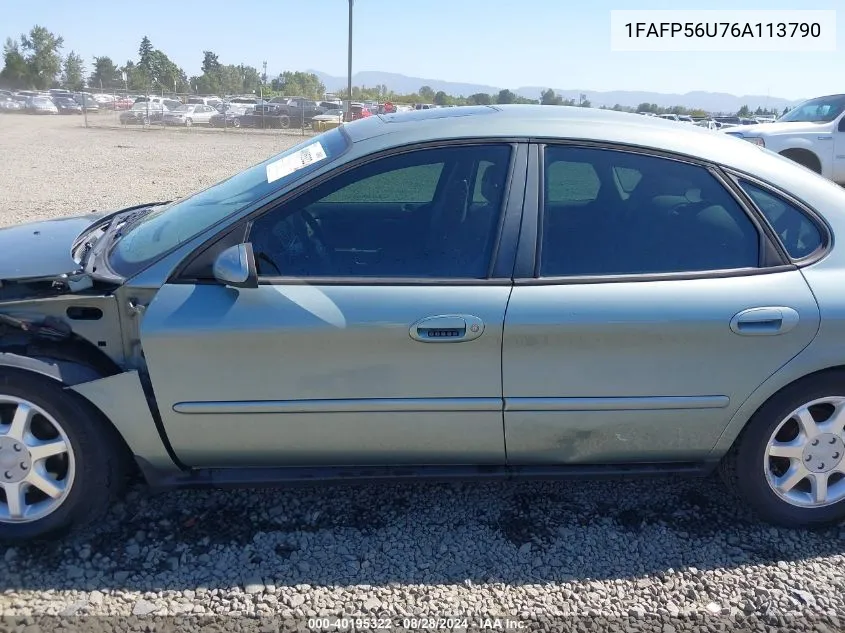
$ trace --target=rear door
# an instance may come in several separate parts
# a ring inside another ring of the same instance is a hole
[[[503,352],[506,444],[510,464],[581,464],[615,462],[692,462],[705,458],[741,402],[760,384],[809,344],[819,328],[819,309],[802,275],[773,244],[771,230],[746,208],[750,202],[716,172],[694,162],[620,149],[550,145],[538,148],[536,214],[526,214],[515,286],[507,311]]]
[[[140,334],[167,436],[180,460],[193,466],[501,464],[505,463],[501,370],[502,327],[508,302],[527,162],[525,146],[500,142],[468,142],[394,152],[345,171],[260,216],[243,229],[255,252],[260,280],[259,288],[234,290],[205,277],[186,277],[164,285],[146,311]]]

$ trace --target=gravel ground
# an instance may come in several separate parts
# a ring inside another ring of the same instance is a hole
[[[31,220],[99,210],[115,209],[144,202],[163,200],[192,193],[265,159],[302,140],[299,132],[249,131],[193,128],[189,130],[152,127],[144,130],[141,126],[109,127],[110,114],[90,116],[92,128],[86,130],[79,116],[30,116],[15,114],[0,114],[0,226]]]
[[[210,623],[229,630],[264,620],[230,616],[279,616],[306,630],[333,628],[307,618],[338,615],[385,616],[399,629],[422,628],[405,617],[466,617],[469,629],[482,628],[484,617],[518,618],[530,630],[652,630],[668,633],[684,630],[802,630],[835,631],[845,627],[845,527],[806,532],[782,530],[759,523],[713,479],[698,480],[659,479],[620,481],[402,485],[160,493],[155,496],[136,483],[100,526],[66,540],[11,548],[0,554],[0,629],[28,633],[71,616],[99,616],[112,627],[139,628],[138,617],[189,615],[195,625]],[[185,194],[256,162],[298,139],[290,136],[163,133],[82,129],[73,119],[0,117],[0,200],[4,224]],[[255,630],[280,630],[265,624]]]

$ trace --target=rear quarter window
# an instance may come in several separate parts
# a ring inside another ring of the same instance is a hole
[[[741,181],[740,185],[746,193],[750,197],[772,227],[789,255],[792,259],[802,259],[811,255],[824,246],[824,235],[815,222],[803,211],[779,195],[746,181]]]

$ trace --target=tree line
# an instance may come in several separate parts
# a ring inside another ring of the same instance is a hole
[[[118,65],[110,56],[94,56],[89,67],[73,49],[63,56],[64,38],[36,24],[28,33],[20,35],[18,39],[7,37],[3,51],[3,67],[0,71],[0,86],[14,90],[27,89],[42,90],[61,87],[71,90],[122,91],[148,93],[192,93],[209,95],[252,94],[268,96],[293,95],[319,100],[325,96],[326,87],[316,74],[297,71],[285,71],[268,81],[265,61],[263,73],[249,64],[223,64],[213,51],[203,51],[200,75],[190,77],[160,49],[156,49],[148,36],[144,36],[139,45],[137,58]],[[525,98],[505,88],[494,94],[478,93],[467,96],[454,96],[425,85],[413,94],[397,94],[384,85],[371,87],[355,86],[352,91],[352,100],[374,100],[398,103],[432,103],[436,105],[481,105],[527,103],[593,107],[583,94],[579,100],[567,99],[549,88],[543,91],[538,99]],[[643,102],[636,109],[617,104],[603,109],[660,114],[687,114],[693,116],[707,116],[703,110],[677,106],[666,108]],[[777,111],[758,108],[753,114],[748,106],[742,106],[737,116],[776,115]]]

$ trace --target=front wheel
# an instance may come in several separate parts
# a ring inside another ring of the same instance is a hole
[[[44,537],[94,522],[104,514],[125,481],[125,463],[115,431],[100,418],[98,412],[80,398],[63,390],[61,385],[51,379],[20,372],[0,372],[0,540],[19,541]]]
[[[193,122],[191,118],[186,118],[185,125],[187,127],[191,127],[193,124]]]
[[[775,395],[755,413],[730,453],[722,460],[721,473],[727,484],[736,491],[764,520],[787,527],[815,527],[835,523],[845,518],[845,391],[845,372],[837,371],[806,378],[797,382]]]
[[[241,126],[240,120],[236,118],[236,119],[233,120],[232,124],[234,128],[240,128]]]

